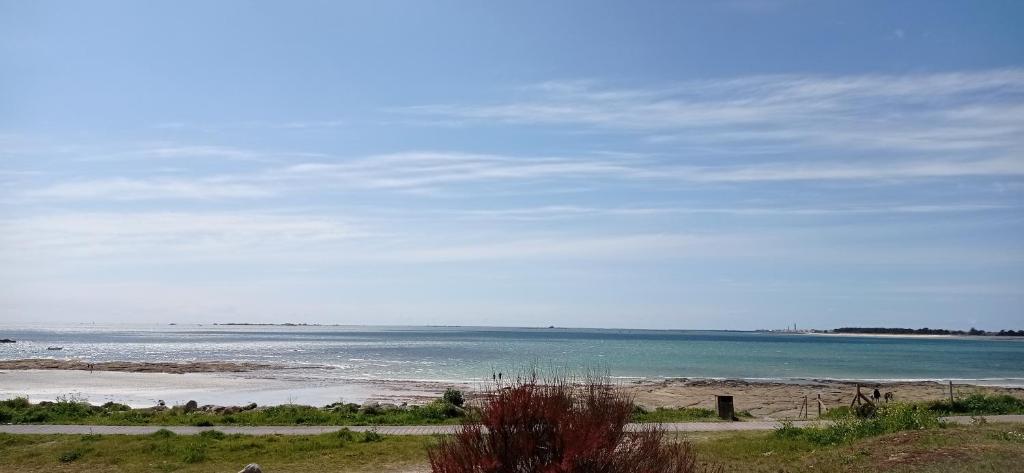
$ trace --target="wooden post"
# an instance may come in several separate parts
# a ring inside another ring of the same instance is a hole
[[[721,395],[716,397],[717,412],[720,419],[731,421],[735,419],[734,411],[733,396],[729,395]]]
[[[818,413],[818,417],[820,418],[822,413],[822,402],[820,393],[817,394]]]
[[[804,418],[807,419],[809,414],[808,412],[809,408],[808,403],[808,397],[806,394],[804,397],[803,407],[804,413]]]
[[[950,404],[951,408],[954,402],[953,388],[953,384],[951,380],[949,382],[949,396]]]

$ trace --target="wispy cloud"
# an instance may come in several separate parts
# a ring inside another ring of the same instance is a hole
[[[228,260],[242,258],[274,258],[266,252],[283,251],[293,254],[304,252],[308,255],[319,250],[320,245],[366,236],[366,230],[337,217],[318,215],[257,212],[157,212],[86,212],[49,214],[0,220],[0,241],[8,258],[34,258],[40,255],[81,258],[89,258],[113,254],[128,255],[141,262],[196,256],[210,260]]]
[[[967,159],[935,158],[931,159],[795,162],[779,162],[702,166],[680,165],[670,158],[587,155],[572,157],[503,155],[415,151],[326,161],[311,161],[229,174],[168,177],[119,177],[63,180],[14,192],[22,200],[174,200],[245,199],[316,192],[352,192],[393,191],[425,194],[442,189],[458,189],[487,184],[492,192],[501,187],[527,186],[538,191],[581,183],[597,188],[622,183],[654,185],[779,182],[788,181],[843,181],[904,182],[908,180],[977,177],[1024,177],[1024,155],[997,158]]]
[[[588,81],[550,82],[527,88],[519,100],[485,104],[441,104],[406,107],[397,112],[459,121],[598,127],[607,130],[649,134],[651,139],[698,145],[728,145],[733,152],[748,151],[768,141],[793,146],[835,147],[895,151],[974,150],[1024,147],[1024,69],[1003,69],[973,72],[891,75],[826,76],[781,75],[684,82],[667,86],[639,88],[616,88]]]
[[[691,207],[669,206],[625,207],[598,207],[571,205],[549,205],[537,207],[505,208],[497,208],[481,210],[465,209],[454,209],[433,211],[427,214],[471,219],[518,220],[526,221],[602,217],[651,217],[694,214],[721,214],[745,216],[809,216],[813,217],[835,215],[839,216],[862,215],[902,214],[969,213],[1004,210],[1016,208],[1005,204],[964,203],[962,204],[920,204],[822,207],[802,207],[782,206],[742,207],[696,206]]]
[[[273,190],[250,183],[230,182],[223,178],[209,177],[172,179],[160,178],[142,179],[118,178],[66,181],[26,190],[17,195],[24,200],[60,201],[65,200],[106,200],[119,201],[142,200],[161,200],[247,198],[265,197],[273,195]]]

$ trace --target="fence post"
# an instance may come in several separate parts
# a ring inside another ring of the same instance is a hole
[[[734,412],[733,396],[729,395],[716,396],[717,412],[720,419],[732,421],[735,417]]]

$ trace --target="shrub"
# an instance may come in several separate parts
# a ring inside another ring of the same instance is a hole
[[[176,435],[173,431],[163,428],[162,428],[151,434],[152,438],[168,438],[176,436]]]
[[[126,405],[110,401],[111,402],[104,403],[101,407],[109,411],[130,411],[131,407]]]
[[[355,433],[350,430],[346,428],[341,428],[343,429],[338,430],[335,434],[337,438],[343,441],[352,441],[355,437]]]
[[[79,459],[84,455],[83,451],[79,449],[75,449],[61,453],[58,457],[58,460],[63,463],[68,463],[73,462]]]
[[[199,437],[204,439],[215,440],[220,440],[226,437],[226,433],[216,430],[206,430],[199,433]]]
[[[461,408],[453,404],[442,399],[437,399],[417,409],[417,411],[424,418],[435,420],[442,420],[450,418],[454,418],[462,416],[464,412]]]
[[[447,402],[455,406],[460,407],[464,405],[465,401],[464,394],[459,390],[452,388],[447,388],[443,394],[442,399]]]
[[[31,405],[27,397],[17,397],[1,401],[0,402],[0,406],[6,407],[14,409],[27,409]]]
[[[374,431],[365,431],[360,441],[364,443],[378,442],[383,440],[383,436],[378,433]]]
[[[534,375],[510,385],[502,386],[489,393],[478,418],[465,422],[454,436],[443,439],[428,451],[433,473],[522,472],[569,473],[614,472],[619,473],[686,473],[700,470],[693,450],[688,443],[666,441],[664,432],[653,427],[636,432],[627,432],[625,428],[634,409],[631,397],[602,380],[587,379],[580,383],[564,378],[542,382]]]

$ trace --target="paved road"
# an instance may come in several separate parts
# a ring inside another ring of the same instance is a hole
[[[206,430],[216,430],[229,434],[264,435],[313,435],[337,431],[343,427],[336,426],[226,426],[204,427],[180,426],[100,426],[78,425],[0,425],[0,433],[21,434],[101,434],[146,435],[163,428],[182,435],[194,435]],[[775,421],[749,421],[745,422],[694,422],[657,424],[666,430],[678,432],[755,431],[774,430],[782,424]],[[349,430],[358,432],[371,431],[388,435],[423,435],[453,433],[458,426],[347,426]],[[1024,423],[1024,415],[984,416],[990,422],[1007,422]],[[971,424],[973,417],[959,416],[944,418],[948,422],[960,424]],[[634,429],[643,428],[644,424],[630,424],[629,428]],[[794,425],[801,426],[813,423],[806,421],[797,421]]]

